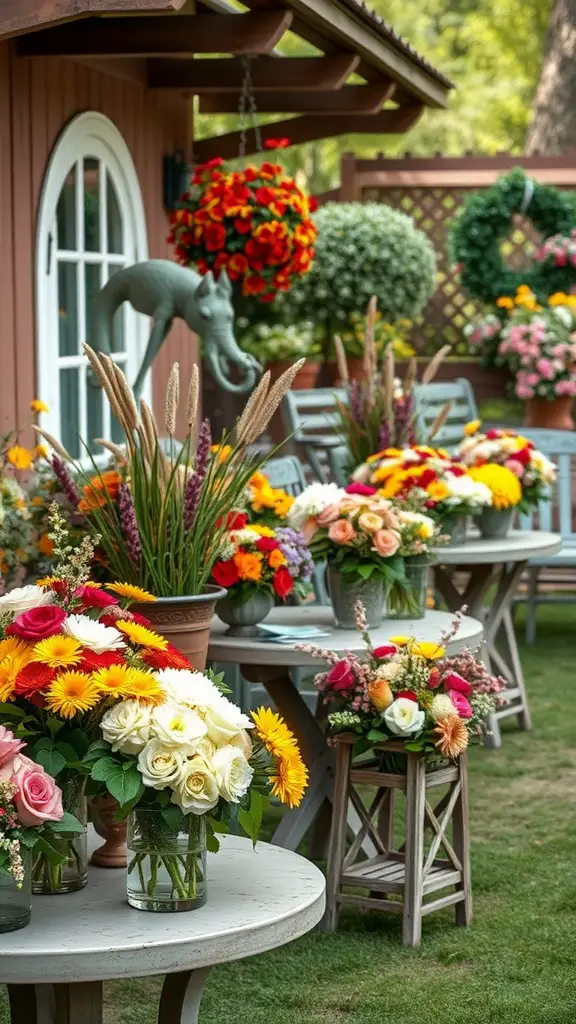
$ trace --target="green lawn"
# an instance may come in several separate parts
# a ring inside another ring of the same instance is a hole
[[[576,1016],[576,733],[573,710],[576,695],[574,665],[576,612],[560,605],[541,611],[537,646],[524,656],[534,722],[533,732],[524,734],[507,724],[501,751],[473,750],[471,760],[471,814],[474,905],[474,924],[469,931],[456,929],[449,910],[425,919],[421,949],[405,951],[400,944],[400,920],[379,914],[343,913],[340,931],[334,935],[313,934],[270,954],[215,969],[208,983],[201,1013],[201,1024],[244,1024],[392,1024],[569,1024]],[[107,985],[107,1024],[152,1024],[159,979]]]

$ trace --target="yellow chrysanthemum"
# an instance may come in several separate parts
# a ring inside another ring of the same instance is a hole
[[[94,672],[92,678],[102,692],[115,696],[127,696],[128,678],[132,670],[127,664],[116,664],[102,668]]]
[[[514,308],[514,301],[511,297],[507,296],[502,296],[497,299],[496,305],[500,308],[511,310]]]
[[[262,707],[250,713],[255,725],[256,735],[273,757],[283,757],[293,753],[298,753],[298,746],[296,738],[279,715],[269,707]]]
[[[142,670],[133,668],[129,670],[125,686],[125,696],[129,699],[137,699],[143,703],[152,704],[161,704],[166,700],[165,693],[158,681],[152,673]]]
[[[61,673],[50,686],[46,698],[46,704],[49,709],[64,718],[72,718],[77,714],[91,710],[98,703],[101,693],[100,688],[89,674],[72,670]]]
[[[14,688],[17,676],[30,660],[30,653],[31,649],[27,645],[21,644],[21,645],[5,655],[0,662],[0,701],[5,702],[11,699],[14,693]]]
[[[240,579],[253,582],[258,582],[262,576],[262,565],[263,555],[256,553],[241,553],[237,552],[233,558],[234,563],[236,566]]]
[[[268,478],[265,474],[260,471],[258,471],[252,475],[249,482],[249,486],[254,489],[258,490],[269,484]]]
[[[278,518],[285,519],[295,501],[295,498],[286,492],[276,491],[275,496],[273,509]]]
[[[522,488],[520,482],[514,473],[505,466],[488,463],[481,466],[473,467],[468,471],[473,479],[486,485],[492,493],[492,503],[494,508],[498,510],[506,510],[519,504],[522,498]]]
[[[260,536],[271,538],[274,538],[276,534],[275,533],[274,529],[260,524],[249,524],[244,528],[255,533]]]
[[[18,470],[27,470],[32,466],[34,459],[34,455],[32,451],[20,445],[15,445],[8,449],[7,454],[8,461]]]
[[[276,797],[283,803],[288,805],[291,809],[299,806],[301,802],[308,783],[308,770],[298,752],[287,757],[282,757],[277,761],[275,773],[270,776],[271,788],[272,795]]]
[[[168,646],[168,641],[162,636],[150,629],[137,623],[121,619],[115,622],[115,627],[121,631],[131,642],[137,645],[158,650],[165,650]]]
[[[426,491],[432,500],[438,502],[443,500],[450,495],[450,488],[441,480],[432,481],[426,488]]]
[[[129,600],[144,603],[156,602],[157,598],[149,592],[138,586],[117,581],[106,585],[106,589],[116,594]]]
[[[54,576],[46,576],[35,581],[37,586],[44,588],[50,588],[55,583],[62,582],[60,577]]]
[[[48,405],[41,400],[37,399],[31,400],[30,407],[31,411],[38,413],[44,412],[46,413],[50,411]]]
[[[397,448],[387,448],[380,451],[368,457],[367,462],[371,463],[378,460],[382,458],[399,458],[402,454],[402,450]]]
[[[221,464],[227,460],[231,454],[233,449],[231,445],[222,445],[216,444],[211,446],[210,452],[217,457],[218,464]]]
[[[82,648],[80,643],[72,637],[58,634],[38,642],[35,646],[33,651],[32,660],[41,662],[51,668],[63,668],[75,666],[82,660]]]
[[[9,636],[0,641],[0,662],[9,655],[27,656],[29,661],[33,649],[31,644],[17,637]]]
[[[475,419],[465,424],[463,430],[464,436],[471,436],[477,433],[481,425],[481,421],[479,419]]]

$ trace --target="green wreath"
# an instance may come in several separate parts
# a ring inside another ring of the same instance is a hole
[[[520,285],[528,285],[543,303],[552,292],[569,290],[576,280],[576,270],[573,266],[559,267],[546,263],[534,263],[532,270],[514,271],[504,265],[499,245],[511,230],[513,214],[524,213],[544,239],[556,234],[567,235],[576,225],[576,198],[573,194],[539,183],[528,177],[520,167],[498,179],[493,186],[471,197],[451,227],[451,246],[453,259],[459,265],[462,284],[471,296],[489,304],[494,304],[499,296],[513,296]]]

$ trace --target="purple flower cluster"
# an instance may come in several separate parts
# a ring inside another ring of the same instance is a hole
[[[80,499],[80,495],[76,486],[67,468],[62,460],[54,453],[51,460],[52,468],[63,492],[75,511],[77,509]]]
[[[313,576],[314,565],[310,551],[301,532],[288,527],[276,528],[276,537],[279,543],[279,548],[287,560],[287,568],[293,579],[298,579],[304,582],[309,582]]]
[[[138,564],[141,554],[141,541],[135,511],[129,488],[126,484],[121,484],[119,488],[118,499],[120,520],[127,547],[128,553],[134,563]]]
[[[186,530],[192,529],[198,508],[202,486],[207,470],[212,439],[209,419],[204,419],[199,431],[196,456],[196,467],[189,477],[185,490],[184,503],[184,525]]]

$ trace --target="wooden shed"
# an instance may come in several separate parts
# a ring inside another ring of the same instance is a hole
[[[358,0],[247,0],[242,11],[215,0],[0,0],[0,418],[3,432],[26,419],[30,400],[38,395],[51,407],[42,424],[79,455],[78,432],[86,436],[113,436],[114,431],[100,393],[87,385],[81,342],[87,340],[91,298],[119,267],[150,257],[169,257],[162,158],[177,152],[189,153],[192,139],[192,97],[200,95],[200,109],[207,113],[236,112],[242,83],[242,58],[249,54],[259,110],[301,115],[289,121],[292,144],[350,132],[406,132],[426,107],[444,107],[451,84]],[[113,355],[134,379],[146,342],[149,325],[126,307],[116,316]],[[193,337],[177,324],[155,364],[149,389],[158,401],[171,363],[177,358],[186,373],[197,353]],[[237,132],[197,142],[195,159],[238,153]],[[314,56],[291,58],[280,56],[276,46],[289,29],[314,46]],[[264,137],[277,135],[282,121],[264,127]]]

